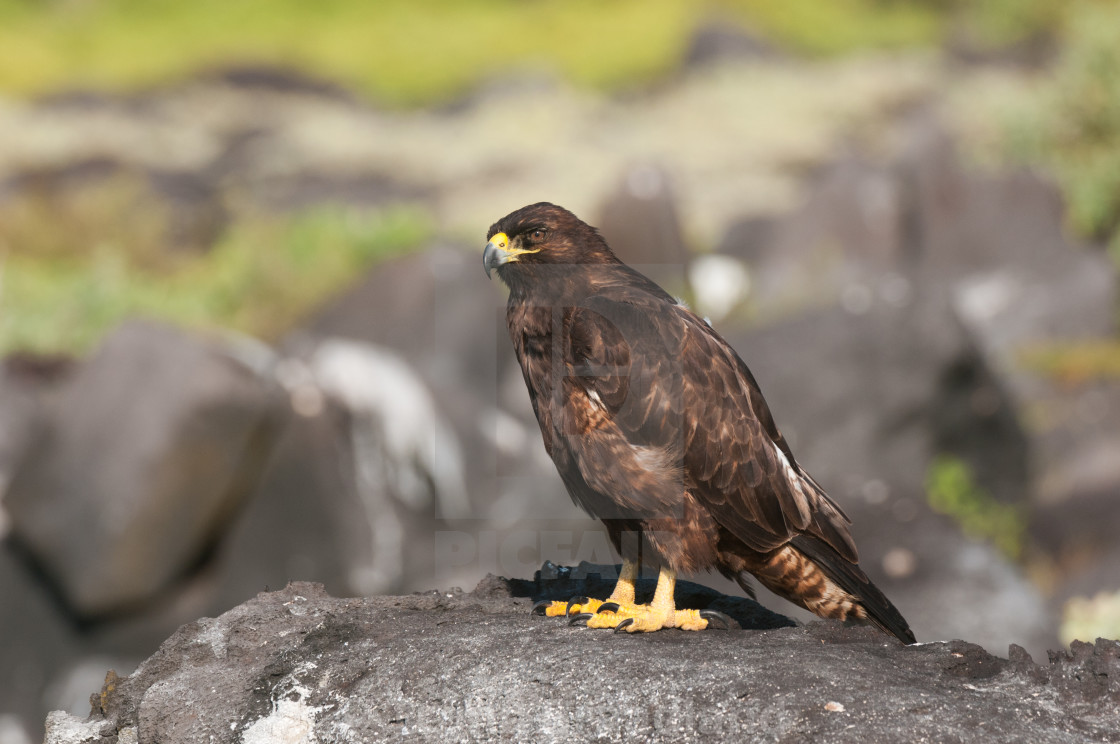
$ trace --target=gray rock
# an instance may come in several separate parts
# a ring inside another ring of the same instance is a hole
[[[607,196],[599,210],[595,224],[619,258],[652,278],[672,293],[685,287],[684,269],[689,260],[689,251],[683,236],[677,205],[677,199],[671,176],[664,168],[649,162],[627,168],[614,191]]]
[[[756,265],[762,262],[774,239],[775,232],[782,227],[783,220],[776,216],[760,216],[754,215],[733,221],[727,227],[722,237],[716,246],[715,252],[731,255],[741,259],[750,264]]]
[[[3,496],[11,477],[27,451],[42,433],[47,403],[74,368],[74,361],[68,357],[42,356],[27,354],[15,354],[0,362],[0,539],[7,531],[7,520],[2,507]]]
[[[270,174],[248,185],[263,208],[280,212],[296,212],[317,206],[330,205],[335,207],[372,208],[433,199],[433,190],[428,187],[407,183],[383,173],[339,174],[328,172],[306,171],[278,176]]]
[[[359,565],[368,564],[371,543],[368,522],[353,480],[347,415],[339,406],[328,403],[316,416],[292,416],[278,439],[274,452],[250,499],[232,521],[221,543],[215,548],[208,571],[212,574],[213,586],[208,613],[220,612],[248,599],[266,587],[282,587],[290,580],[315,579],[337,596],[355,594],[350,574]]]
[[[980,175],[966,171],[954,155],[953,144],[940,131],[916,125],[911,151],[899,168],[911,192],[910,232],[919,256],[918,281],[942,288],[949,296],[956,322],[965,330],[990,378],[989,390],[998,392],[1023,429],[1021,436],[1028,455],[1029,476],[1017,499],[1031,506],[1030,535],[1034,546],[1088,590],[1116,590],[1116,579],[1093,583],[1081,566],[1110,554],[1118,545],[1114,525],[1120,522],[1120,457],[1120,384],[1106,379],[1065,380],[1046,374],[1030,360],[1033,354],[1048,351],[1056,355],[1076,345],[1109,344],[1115,340],[1119,294],[1117,266],[1100,250],[1074,242],[1064,231],[1062,203],[1054,185],[1028,173]],[[969,458],[978,471],[1005,472],[1007,463],[986,456]],[[984,393],[971,402],[982,407],[997,398]],[[978,429],[967,435],[978,444],[984,431]],[[1059,588],[1057,598],[1068,595]],[[1005,496],[1010,489],[996,489]]]
[[[446,527],[447,520],[465,518],[470,514],[459,442],[415,369],[389,350],[359,342],[334,339],[323,342],[306,360],[286,359],[279,368],[302,415],[291,419],[253,497],[214,554],[225,609],[247,599],[265,586],[281,586],[293,578],[318,580],[336,594],[347,595],[393,592],[433,585],[433,537]]]
[[[844,153],[812,180],[801,206],[780,218],[751,216],[729,225],[717,250],[746,260],[752,269],[751,300],[761,316],[787,315],[839,301],[859,307],[861,293],[870,285],[889,281],[895,286],[883,289],[904,298],[914,286],[953,296],[963,291],[993,313],[1006,306],[1016,312],[1005,313],[1000,335],[1085,336],[1106,332],[1114,326],[1116,271],[1101,253],[1076,244],[1065,234],[1063,202],[1055,184],[1030,171],[987,174],[968,169],[957,155],[953,140],[930,112],[921,110],[902,128],[903,152],[889,164],[857,152]]]
[[[233,65],[217,69],[206,76],[215,81],[231,87],[249,92],[254,91],[262,91],[299,96],[306,96],[347,103],[354,103],[355,97],[353,93],[337,83],[328,79],[316,77],[296,68],[262,63]]]
[[[989,387],[987,372],[968,335],[954,322],[947,298],[918,291],[901,308],[872,290],[870,306],[858,314],[835,308],[808,313],[747,332],[733,330],[725,334],[753,371],[795,455],[852,518],[863,566],[910,621],[919,639],[968,637],[994,651],[1016,642],[1037,653],[1056,642],[1054,617],[1041,595],[1003,555],[962,535],[958,526],[929,510],[924,479],[935,456],[946,451],[990,464],[976,475],[997,498],[1021,500],[1029,478],[1026,444],[1005,395]],[[976,409],[968,402],[986,394],[993,403]]]
[[[49,697],[48,692],[57,674],[82,653],[81,644],[71,620],[58,610],[57,605],[49,590],[37,576],[27,570],[23,558],[15,549],[10,540],[0,540],[0,629],[0,660],[0,720],[6,715],[22,720],[32,736],[41,735],[42,719],[51,708],[64,707],[62,700],[51,700],[49,709],[44,706]]]
[[[278,389],[235,358],[230,347],[208,342],[162,325],[132,321],[114,332],[58,393],[43,434],[15,473],[6,502],[14,535],[50,577],[65,603],[80,616],[90,618],[133,608],[151,600],[204,556],[255,484],[288,403]]]
[[[411,366],[432,395],[437,409],[453,429],[472,511],[469,519],[451,520],[429,508],[429,532],[413,547],[427,551],[426,556],[412,555],[397,590],[474,584],[487,572],[515,575],[531,570],[539,557],[565,561],[585,559],[608,560],[609,549],[599,528],[573,505],[545,452],[504,324],[505,291],[483,275],[479,246],[436,245],[428,251],[387,262],[375,268],[350,291],[335,300],[285,341],[286,348],[309,347],[325,338],[341,338],[391,349]],[[560,547],[553,553],[546,543],[553,539]]]
[[[783,55],[773,43],[749,31],[730,19],[714,17],[700,24],[693,32],[684,55],[683,67],[687,69],[728,62],[759,61],[775,61],[780,59]]]
[[[1062,50],[1060,35],[1055,28],[1043,28],[1030,31],[1023,30],[1009,39],[1003,39],[998,42],[982,34],[977,35],[975,28],[970,28],[970,23],[959,23],[949,31],[942,47],[948,60],[956,66],[991,66],[1009,68],[1022,68],[1028,71],[1044,70],[1051,66]]]
[[[841,302],[857,308],[865,306],[874,285],[904,302],[912,288],[902,229],[903,192],[899,181],[889,169],[848,155],[827,168],[813,181],[802,204],[782,218],[748,217],[729,226],[717,250],[747,261],[751,271],[750,305],[756,318],[766,321]]]
[[[168,247],[179,250],[206,251],[216,243],[231,223],[231,215],[225,203],[225,199],[216,184],[202,174],[190,171],[160,170],[153,169],[146,174],[146,187],[164,208],[163,240]]]
[[[1113,594],[1120,590],[1120,545],[1113,542],[1108,548],[1100,549],[1093,560],[1066,572],[1061,586],[1056,588],[1053,602],[1056,607],[1063,607],[1071,598],[1078,597],[1090,599],[1101,593]],[[1055,516],[1051,515],[1052,520],[1057,520]]]
[[[482,269],[480,248],[437,243],[425,251],[377,265],[350,290],[331,301],[288,338],[285,347],[314,346],[317,339],[344,338],[394,350],[414,367],[445,406],[450,404],[445,394],[454,388],[455,394],[477,390],[484,385],[492,387],[505,361],[513,359],[501,320],[506,298],[500,288],[487,280]]]
[[[1120,518],[1120,458],[1115,457],[1120,445],[1120,384],[1110,380],[1065,380],[1047,374],[1029,362],[1030,356],[1050,349],[1053,354],[1076,344],[1106,343],[1114,337],[1118,279],[1115,267],[1104,255],[1070,249],[1065,262],[1042,275],[1003,270],[980,275],[959,283],[954,298],[954,312],[976,342],[987,366],[996,371],[1000,385],[1008,392],[1024,424],[1031,452],[1032,485],[1026,494],[1033,504],[1032,534],[1040,547],[1059,560],[1109,548],[1117,542],[1114,526]]]
[[[1030,511],[1030,546],[1060,566],[1073,567],[1088,557],[1109,555],[1115,543],[1120,487],[1117,428],[1120,417],[1120,386],[1106,380],[1073,383],[1047,377],[1025,362],[1032,353],[1073,343],[1108,343],[1116,329],[1117,271],[1103,252],[1075,244],[1064,232],[1062,202],[1054,185],[1032,173],[979,174],[961,164],[951,139],[927,111],[918,111],[905,128],[903,155],[887,166],[861,156],[846,156],[821,174],[802,207],[786,217],[746,220],[730,228],[719,250],[746,260],[751,272],[750,308],[759,327],[747,334],[727,333],[754,371],[799,457],[856,518],[857,540],[874,566],[896,547],[906,551],[906,562],[945,572],[937,578],[919,568],[910,581],[888,591],[908,613],[929,619],[935,636],[960,635],[990,643],[1020,642],[1035,650],[1052,640],[1054,611],[1008,562],[993,554],[987,571],[956,574],[988,619],[986,631],[945,612],[952,602],[925,600],[949,590],[954,569],[977,561],[945,560],[947,554],[973,555],[975,549],[925,508],[924,476],[935,455],[948,452],[968,462],[980,485],[997,499]],[[998,601],[982,601],[990,586],[1007,594]],[[935,543],[921,540],[918,533],[939,535]],[[1115,581],[1095,588],[1115,590]]]
[[[974,644],[955,641],[904,647],[873,629],[818,622],[806,627],[690,633],[672,631],[630,636],[570,627],[563,619],[529,615],[530,598],[517,583],[491,577],[470,595],[456,591],[361,599],[333,599],[313,584],[292,584],[282,591],[261,595],[219,617],[185,625],[127,679],[109,678],[87,720],[52,714],[47,741],[53,744],[124,741],[229,742],[418,740],[423,741],[518,740],[675,741],[699,736],[716,741],[938,741],[1049,742],[1120,741],[1120,642],[1079,644],[1040,667],[1019,647],[1010,647],[1010,660],[992,656]]]
[[[95,721],[84,721],[62,711],[52,711],[48,716],[45,724],[46,732],[44,741],[48,744],[61,744],[65,742],[71,742],[75,744],[96,741],[100,739],[100,724]]]
[[[1033,172],[982,173],[967,167],[958,156],[953,138],[934,116],[923,110],[916,113],[906,127],[904,151],[892,169],[901,189],[902,235],[909,255],[915,256],[925,275],[956,278],[1013,266],[1035,274],[1053,269],[1071,258],[1070,243],[1064,228],[1064,206],[1056,184]]]

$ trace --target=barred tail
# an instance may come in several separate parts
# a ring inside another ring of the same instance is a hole
[[[857,565],[842,558],[825,541],[802,535],[793,539],[790,544],[772,554],[767,561],[753,572],[762,584],[775,593],[822,617],[844,620],[866,620],[908,644],[916,643],[916,639],[902,615]]]

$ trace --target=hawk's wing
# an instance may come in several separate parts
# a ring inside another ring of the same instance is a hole
[[[753,549],[764,553],[781,546],[800,533],[822,539],[848,561],[857,562],[857,552],[849,531],[850,521],[796,462],[775,424],[755,380],[741,359],[706,323],[684,308],[636,287],[619,285],[609,288],[610,296],[595,295],[572,313],[566,350],[565,413],[586,442],[575,455],[584,478],[595,488],[635,509],[657,509],[673,498],[671,483],[653,489],[650,480],[667,481],[675,474],[717,521]]]

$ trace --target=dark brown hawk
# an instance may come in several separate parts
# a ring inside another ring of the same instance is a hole
[[[673,594],[677,574],[715,568],[753,596],[748,577],[753,574],[767,589],[825,618],[869,621],[907,643],[916,641],[904,618],[859,568],[848,517],[798,463],[775,423],[754,377],[735,351],[704,321],[646,277],[618,260],[597,231],[560,206],[540,202],[517,210],[490,227],[483,259],[488,276],[493,269],[508,287],[507,325],[547,450],[574,501],[603,523],[624,564],[616,588],[606,604],[591,599],[573,607],[558,601],[546,605],[546,615],[580,612],[590,626],[648,632],[671,626],[695,631],[709,626],[710,614],[676,609]],[[651,604],[635,605],[634,586],[641,557],[661,569]]]

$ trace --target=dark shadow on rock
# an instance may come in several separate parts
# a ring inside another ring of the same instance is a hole
[[[347,103],[355,103],[355,96],[344,87],[324,78],[319,78],[293,67],[263,64],[244,64],[221,67],[201,76],[202,79],[217,82],[233,88],[249,91],[258,91],[315,97]]]
[[[576,566],[558,566],[547,560],[531,579],[509,579],[487,576],[474,591],[475,595],[504,596],[519,598],[529,598],[534,601],[549,600],[566,601],[573,597],[582,596],[605,600],[613,591],[621,565],[603,565],[581,562]],[[688,581],[677,581],[675,598],[678,609],[707,609],[716,610],[730,616],[742,629],[761,630],[797,626],[794,621],[764,607],[752,599],[725,595],[713,589]],[[635,583],[638,602],[648,602],[653,595],[657,580],[651,578],[641,578]]]
[[[508,593],[539,590],[541,582],[568,590],[591,586],[575,573],[612,567],[585,565],[564,572],[546,566],[546,578],[518,583],[490,576],[473,592],[452,591],[352,599],[330,598],[318,584],[294,583],[281,591],[262,594],[219,617],[185,624],[129,677],[108,676],[87,720],[54,712],[47,721],[47,741],[112,744],[121,741],[212,742],[275,741],[279,733],[295,731],[314,740],[519,741],[678,741],[685,730],[710,741],[757,741],[760,735],[783,741],[877,742],[882,741],[1117,741],[1120,689],[1115,685],[1120,642],[1099,640],[1053,656],[1048,665],[1038,665],[1020,648],[1012,647],[1005,661],[964,640],[903,646],[871,628],[828,623],[747,633],[667,632],[616,636],[528,616],[528,600]]]

